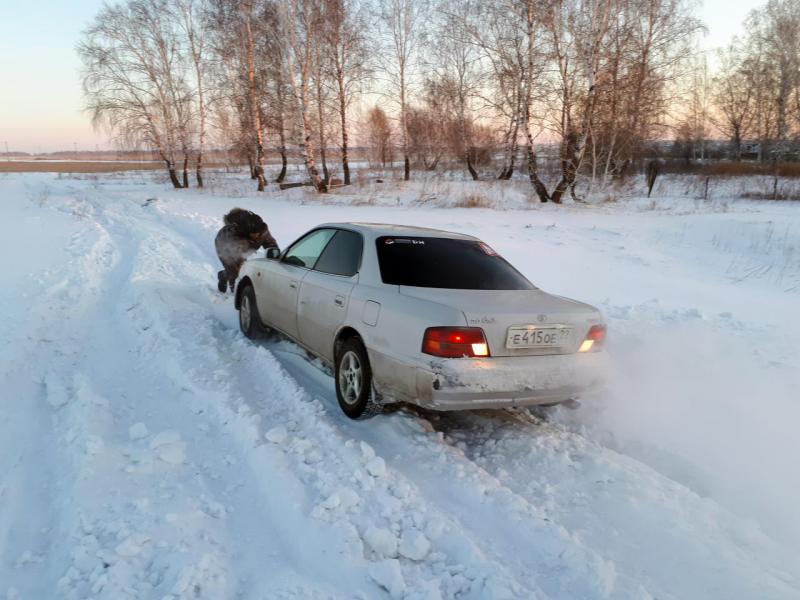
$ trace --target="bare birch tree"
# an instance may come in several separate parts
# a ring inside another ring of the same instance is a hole
[[[469,31],[465,31],[463,24],[472,21],[477,14],[477,5],[470,0],[461,0],[451,3],[441,9],[442,17],[434,31],[431,56],[433,60],[429,66],[434,76],[432,93],[443,99],[450,99],[456,119],[460,150],[466,168],[473,180],[477,181],[479,177],[472,160],[472,148],[470,132],[472,123],[471,112],[471,101],[477,95],[481,82],[480,73],[478,69],[478,48],[470,42]]]
[[[800,132],[800,0],[770,0],[764,7],[753,12],[747,22],[748,70],[757,100],[756,122],[763,146],[768,146],[773,159],[783,157],[789,148],[791,138]]]
[[[713,80],[712,100],[717,110],[718,117],[713,119],[718,128],[732,143],[734,160],[741,161],[743,139],[749,134],[754,112],[754,88],[750,83],[744,63],[744,56],[740,40],[734,38],[733,42],[725,49],[719,51],[719,67],[716,75]]]
[[[399,126],[404,168],[404,180],[410,180],[410,169],[408,127],[407,121],[411,87],[414,75],[415,61],[422,38],[423,19],[428,7],[424,0],[380,0],[380,14],[388,40],[388,51],[383,58],[383,66],[388,77],[388,85],[390,89],[390,97],[399,107]]]
[[[391,139],[392,135],[391,126],[388,118],[385,112],[379,106],[375,106],[368,111],[367,122],[367,136],[370,147],[373,153],[373,160],[385,168],[392,160],[392,152]]]
[[[168,29],[161,27],[154,17],[163,7],[158,0],[136,0],[123,5],[105,5],[84,33],[77,50],[82,63],[82,76],[85,105],[96,126],[106,126],[118,142],[125,145],[144,144],[154,149],[164,162],[174,188],[184,187],[177,175],[177,157],[182,149],[181,142],[185,96],[181,81],[174,79],[180,68],[174,42]]]
[[[319,40],[322,23],[320,17],[320,0],[279,0],[281,30],[285,36],[286,44],[284,67],[285,78],[288,83],[297,108],[300,125],[300,136],[299,147],[311,184],[320,192],[327,192],[327,182],[320,177],[316,164],[312,125],[312,117],[310,97],[316,45]]]
[[[208,60],[208,35],[206,30],[207,22],[205,12],[205,6],[202,0],[173,0],[176,19],[182,29],[191,61],[194,77],[194,93],[196,104],[197,127],[196,178],[198,188],[203,186],[203,162],[207,136],[206,74]]]
[[[341,155],[344,185],[349,185],[351,181],[349,158],[349,134],[348,111],[354,96],[369,73],[368,64],[368,54],[365,31],[367,24],[365,14],[366,6],[357,0],[325,0],[325,19],[323,33],[325,37],[325,45],[330,55],[328,65],[331,77],[335,83],[335,90],[341,138]]]

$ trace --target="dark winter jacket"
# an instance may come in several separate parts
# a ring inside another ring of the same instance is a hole
[[[215,249],[224,269],[224,277],[231,287],[238,276],[239,270],[248,256],[260,248],[265,248],[277,247],[277,243],[269,231],[268,227],[261,217],[250,211],[236,208],[225,215],[224,220],[225,224],[219,231],[215,239]]]

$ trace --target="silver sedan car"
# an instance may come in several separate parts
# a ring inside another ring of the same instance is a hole
[[[280,253],[274,248],[264,257],[251,258],[243,265],[234,297],[242,332],[252,338],[265,328],[277,330],[332,366],[339,405],[348,417],[361,418],[378,413],[384,404],[403,401],[438,410],[452,410],[554,404],[570,400],[602,386],[606,325],[599,310],[584,303],[547,293],[537,288],[487,244],[471,236],[426,228],[364,223],[334,223],[317,226]]]

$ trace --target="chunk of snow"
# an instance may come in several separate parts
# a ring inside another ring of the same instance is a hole
[[[364,539],[369,547],[377,554],[382,557],[393,557],[397,556],[397,551],[398,541],[395,535],[388,529],[370,526],[363,535]]]
[[[379,586],[388,591],[391,597],[395,599],[402,598],[406,587],[398,559],[389,559],[371,565],[369,569],[369,575]]]
[[[288,433],[286,427],[282,425],[280,425],[271,429],[265,433],[265,439],[270,442],[277,444],[281,444],[287,439]]]
[[[403,532],[401,537],[399,547],[399,554],[412,560],[419,561],[425,558],[430,550],[431,546],[430,542],[426,536],[420,531],[416,529],[411,529]]]
[[[161,432],[154,437],[150,443],[150,448],[154,449],[160,446],[177,443],[181,441],[181,436],[177,431],[171,430],[167,430]]]
[[[133,441],[145,438],[148,434],[148,430],[145,424],[141,422],[138,422],[132,425],[131,425],[128,431],[129,437]]]
[[[185,448],[186,448],[186,444],[182,442],[177,442],[159,446],[157,449],[158,457],[164,462],[175,465],[184,463],[186,459]]]
[[[338,491],[338,495],[340,499],[341,506],[346,509],[356,506],[360,503],[360,497],[355,491],[350,488],[343,488]]]
[[[132,534],[115,548],[116,553],[120,556],[127,557],[132,557],[137,555],[142,551],[145,544],[150,541],[150,538],[142,534]]]
[[[505,582],[494,576],[489,576],[484,582],[481,597],[487,600],[509,600],[515,597],[513,593]]]
[[[321,504],[322,507],[329,510],[333,509],[337,507],[341,504],[341,500],[339,495],[337,493],[333,493],[325,500]]]
[[[382,477],[386,475],[386,470],[385,461],[380,457],[375,456],[366,465],[366,469],[368,473],[374,477]]]
[[[403,600],[442,600],[442,596],[441,592],[440,583],[436,578],[416,585],[413,590],[408,591],[405,595]]]
[[[368,443],[361,441],[360,443],[360,447],[363,457],[365,461],[369,461],[374,458],[376,454],[374,450]]]

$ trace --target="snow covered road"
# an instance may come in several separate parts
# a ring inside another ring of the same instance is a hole
[[[688,201],[641,212],[642,206],[494,211],[413,207],[398,191],[368,205],[312,203],[302,190],[285,198],[244,194],[235,185],[205,192],[168,192],[142,175],[79,180],[42,175],[0,177],[2,243],[0,457],[0,593],[12,598],[384,598],[797,598],[800,594],[800,470],[794,430],[800,411],[797,308],[800,291],[800,217],[793,206],[748,203],[697,207]],[[508,411],[437,415],[403,408],[366,422],[351,422],[339,412],[329,374],[295,345],[270,337],[254,345],[239,334],[231,299],[216,294],[213,237],[222,214],[234,204],[259,211],[283,245],[313,225],[330,220],[390,221],[442,227],[481,235],[543,288],[598,304],[609,314],[616,374],[610,395],[576,411]]]

